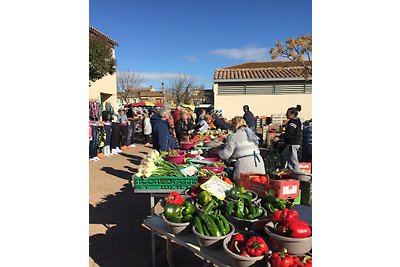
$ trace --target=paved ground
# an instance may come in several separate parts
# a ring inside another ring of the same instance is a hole
[[[150,215],[149,194],[134,194],[131,182],[131,177],[143,157],[150,149],[138,143],[136,148],[131,148],[117,155],[94,162],[89,163],[90,178],[89,211],[89,266],[112,267],[123,267],[127,266],[146,267],[151,266],[151,233],[140,225],[144,219]],[[173,252],[175,266],[188,266],[188,262],[193,266],[201,266],[201,261],[190,253],[183,249],[178,249]],[[156,258],[157,266],[167,266],[165,254],[165,241],[156,236]]]

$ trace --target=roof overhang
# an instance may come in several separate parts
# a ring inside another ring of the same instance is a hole
[[[308,80],[302,77],[295,77],[291,78],[264,78],[246,79],[214,79],[213,81],[214,83],[227,82],[260,82],[281,81],[306,81],[312,80],[311,78]]]

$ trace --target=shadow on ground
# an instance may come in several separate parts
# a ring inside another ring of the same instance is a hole
[[[151,267],[151,232],[141,226],[143,220],[150,215],[150,205],[149,194],[144,194],[134,193],[131,182],[125,184],[121,190],[114,195],[109,195],[99,204],[95,206],[89,204],[89,224],[104,224],[108,229],[105,234],[95,234],[89,237],[89,255],[93,260],[97,264],[101,267],[126,267],[130,266],[147,267]],[[202,266],[202,261],[191,253],[182,248],[178,248],[173,253],[174,262],[176,267],[188,266],[188,261],[193,266]],[[156,266],[168,266],[165,253],[166,249],[166,241],[156,235]],[[117,224],[115,226],[108,226]]]
[[[122,170],[118,170],[111,167],[104,167],[99,170],[101,170],[111,175],[118,177],[118,178],[130,181],[132,178],[132,174],[134,173]]]

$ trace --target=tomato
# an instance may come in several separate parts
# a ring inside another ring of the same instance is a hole
[[[255,182],[260,182],[260,177],[258,176],[252,176],[252,179],[251,180]]]
[[[261,183],[266,183],[268,180],[266,176],[259,176],[259,179]]]

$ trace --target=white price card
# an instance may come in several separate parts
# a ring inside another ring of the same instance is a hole
[[[185,176],[192,176],[196,174],[197,172],[197,168],[192,164],[187,167],[180,169],[180,172]]]
[[[217,198],[221,200],[225,199],[227,193],[233,186],[216,177],[212,177],[206,182],[200,185],[201,188]]]

